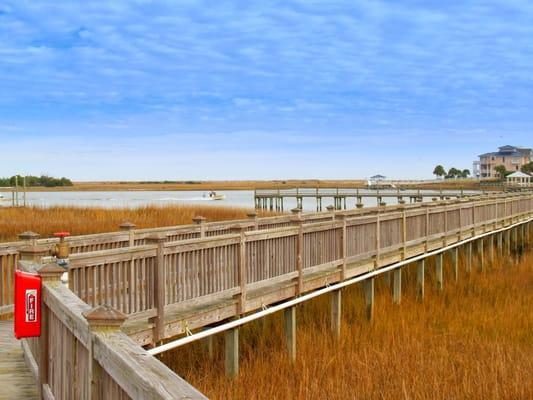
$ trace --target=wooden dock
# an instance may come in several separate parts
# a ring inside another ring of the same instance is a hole
[[[18,260],[18,268],[39,274],[43,279],[43,334],[40,338],[23,340],[23,349],[31,375],[40,380],[37,386],[42,399],[78,398],[83,399],[204,399],[203,395],[153,357],[172,342],[176,345],[221,332],[225,334],[225,365],[228,376],[239,374],[239,324],[273,310],[284,310],[287,341],[291,360],[296,358],[296,304],[319,294],[330,293],[332,301],[332,333],[338,335],[342,321],[342,288],[356,282],[363,282],[368,319],[372,318],[374,306],[374,280],[378,275],[392,272],[393,301],[400,302],[402,268],[416,267],[418,296],[424,297],[426,258],[435,257],[436,291],[444,287],[444,253],[450,253],[451,267],[458,271],[458,250],[465,251],[467,272],[475,266],[481,272],[497,251],[501,255],[519,254],[530,243],[533,224],[533,192],[491,195],[459,199],[307,214],[296,208],[292,214],[262,218],[254,214],[243,220],[209,223],[199,217],[189,226],[137,230],[132,224],[124,224],[120,232],[69,238],[70,254],[67,285],[59,281],[65,270],[48,256],[56,241],[25,233],[25,241],[0,246],[0,261],[3,267],[2,283],[12,289],[9,275],[13,261]]]
[[[37,399],[37,387],[34,378],[25,362],[21,344],[13,335],[13,321],[0,321],[0,399],[19,400],[28,400]]]
[[[461,189],[457,190],[434,190],[416,189],[406,190],[398,188],[369,188],[365,189],[329,188],[286,188],[282,189],[259,189],[254,191],[254,201],[256,209],[275,211],[284,211],[286,200],[290,199],[294,200],[298,208],[303,209],[303,203],[304,199],[315,199],[316,211],[323,211],[323,201],[329,201],[334,209],[338,210],[351,208],[348,201],[349,200],[355,201],[353,206],[359,208],[363,207],[363,199],[368,198],[376,199],[376,205],[385,205],[385,199],[395,199],[398,204],[418,202],[422,202],[424,199],[443,200],[455,198],[462,198],[474,195],[480,195],[488,193],[484,191],[470,191]]]

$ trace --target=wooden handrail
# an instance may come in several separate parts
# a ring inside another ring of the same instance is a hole
[[[204,395],[168,368],[118,329],[120,325],[106,320],[106,314],[96,329],[92,328],[85,315],[91,314],[91,307],[82,301],[60,282],[58,275],[57,279],[43,282],[43,335],[37,339],[23,339],[23,349],[25,356],[32,368],[42,397],[47,399],[74,398],[100,398],[95,394],[105,392],[105,399],[122,399],[125,395],[132,399],[157,399],[161,400],[182,399],[207,399]],[[20,268],[26,270],[35,270],[34,266],[22,262]],[[55,352],[62,348],[73,350]],[[113,310],[111,315],[118,315]],[[69,381],[62,386],[62,381]]]

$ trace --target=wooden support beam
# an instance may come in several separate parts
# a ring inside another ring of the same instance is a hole
[[[503,232],[499,232],[497,235],[497,242],[498,254],[501,258],[503,255]]]
[[[402,268],[398,268],[394,270],[393,275],[393,303],[396,304],[400,304],[401,302],[402,282],[401,284],[402,274]]]
[[[458,247],[456,247],[450,250],[451,260],[453,270],[454,274],[454,279],[457,283],[459,276],[459,262],[458,251]]]
[[[214,337],[215,336],[211,335],[201,340],[202,344],[205,351],[207,352],[209,360],[213,360],[214,358]],[[209,327],[204,328],[209,330]]]
[[[482,238],[477,241],[478,265],[479,271],[483,271],[484,269],[484,242]]]
[[[439,253],[441,254],[436,255],[436,281],[437,289],[440,291],[444,290],[443,289],[444,280],[443,267],[443,253]]]
[[[284,321],[286,341],[286,348],[290,359],[294,362],[296,359],[296,306],[292,306],[284,310]]]
[[[369,322],[373,319],[374,311],[374,278],[370,278],[363,281],[364,292],[365,296],[366,312],[366,317]]]
[[[509,228],[506,232],[506,236],[505,240],[506,244],[506,253],[509,257],[512,253],[511,236],[511,231]]]
[[[466,254],[467,252],[466,259],[466,272],[469,273],[471,272],[472,266],[473,251],[472,250],[472,242],[468,242],[466,245]]]
[[[392,272],[390,271],[386,271],[388,272],[383,273],[383,277],[386,287],[387,285],[387,290],[390,290],[391,284],[391,276]]]
[[[336,340],[340,339],[341,332],[342,310],[342,290],[336,290],[331,292],[331,330]]]
[[[424,291],[425,269],[425,260],[420,260],[417,265],[417,297],[421,300],[425,299],[424,298]]]
[[[239,371],[239,328],[233,328],[225,331],[225,370],[226,376],[232,378],[237,376]]]

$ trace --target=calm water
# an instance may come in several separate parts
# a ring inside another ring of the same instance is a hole
[[[99,192],[27,192],[27,205],[32,205],[46,207],[60,205],[85,207],[89,206],[114,208],[115,207],[136,207],[148,205],[157,205],[161,206],[187,204],[198,204],[212,206],[228,206],[254,208],[254,202],[253,191],[217,191],[218,194],[224,194],[226,198],[220,201],[212,201],[207,197],[208,191],[103,191]],[[316,210],[316,200],[307,197],[303,202],[304,210],[311,211]],[[285,199],[284,205],[286,212],[296,206],[296,199]],[[376,206],[376,199],[364,198],[363,203],[367,206]],[[324,210],[326,206],[333,204],[333,198],[323,198],[322,203]],[[348,198],[347,205],[348,209],[355,208],[355,198]],[[389,204],[397,204],[396,198],[388,198],[384,200]],[[7,193],[0,193],[7,199],[11,199],[11,195]],[[0,205],[10,205],[11,201],[2,201]],[[424,201],[431,200],[425,197]]]

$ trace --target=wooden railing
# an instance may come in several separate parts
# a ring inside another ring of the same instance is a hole
[[[108,399],[112,400],[135,399],[206,399],[203,395],[120,331],[120,326],[125,319],[124,315],[109,307],[101,307],[93,308],[82,301],[60,282],[60,277],[63,272],[62,268],[52,265],[38,266],[21,260],[20,269],[40,274],[43,278],[42,333],[39,338],[23,339],[22,344],[26,361],[35,377],[41,398],[49,400],[74,399]]]
[[[247,219],[206,223],[203,219],[199,219],[196,224],[145,229],[135,229],[127,224],[124,231],[71,237],[67,238],[71,254],[90,253],[97,251],[126,248],[132,246],[141,246],[147,244],[147,239],[154,235],[161,235],[169,242],[199,238],[225,235],[231,233],[231,227],[235,225],[244,225],[248,231],[269,229],[285,227],[293,225],[293,216],[286,215],[258,218],[253,215]],[[18,253],[27,246],[35,245],[50,249],[58,242],[58,238],[47,238],[30,241],[23,241],[4,243],[0,244],[0,312],[11,309],[13,294],[13,274],[19,258]],[[304,224],[330,221],[336,215],[342,214],[348,217],[372,216],[385,211],[390,212],[401,210],[407,211],[420,209],[420,204],[367,208],[338,212],[332,211],[300,214]],[[512,199],[519,195],[502,194],[485,197],[472,198],[472,201],[484,201],[488,199]],[[411,229],[422,229],[422,224],[413,224],[407,234],[412,240],[416,236]],[[468,212],[463,212],[463,219],[469,218]],[[439,205],[436,203],[429,203],[431,209]],[[479,210],[477,218],[482,218]],[[438,226],[438,221],[431,224]],[[437,228],[431,228],[435,233]],[[311,253],[308,257],[312,257]],[[132,310],[136,309],[132,306]]]
[[[86,253],[104,250],[118,249],[133,246],[145,245],[149,237],[155,235],[161,235],[169,242],[205,237],[224,235],[230,233],[231,227],[237,224],[248,224],[246,230],[279,228],[292,225],[292,217],[288,215],[283,215],[259,218],[252,213],[248,219],[214,222],[206,222],[199,218],[195,224],[144,229],[136,229],[131,225],[124,225],[121,231],[115,232],[68,237],[66,240],[69,245],[70,254]],[[51,250],[60,239],[54,238],[42,239],[0,243],[0,312],[12,309],[13,289],[13,275],[19,258],[18,253],[27,246],[39,246]],[[327,212],[302,214],[303,223],[310,223],[331,220],[335,212]],[[375,207],[373,208],[344,211],[350,216],[373,215],[380,210]],[[404,206],[405,209],[418,208],[418,204]],[[386,210],[393,210],[402,206],[388,206]]]
[[[235,297],[237,302],[237,314],[254,310],[258,305],[257,301],[248,302],[247,293],[277,280],[294,280],[297,284],[296,295],[304,290],[303,281],[308,274],[328,268],[340,269],[341,280],[358,273],[357,263],[370,263],[374,269],[389,264],[392,257],[407,258],[444,245],[529,218],[533,215],[533,194],[524,194],[485,200],[453,202],[439,205],[429,204],[416,207],[391,208],[383,207],[376,213],[369,215],[354,215],[350,212],[322,213],[319,222],[307,221],[304,214],[290,215],[289,226],[269,229],[250,230],[250,223],[238,223],[227,230],[232,233],[168,242],[166,237],[154,236],[145,238],[148,245],[72,255],[69,270],[69,285],[72,291],[84,301],[93,306],[103,304],[112,306],[129,315],[130,321],[145,319],[154,322],[154,342],[169,335],[165,334],[165,314],[177,307],[182,309],[218,299]],[[269,301],[262,299],[260,306],[268,305]]]

